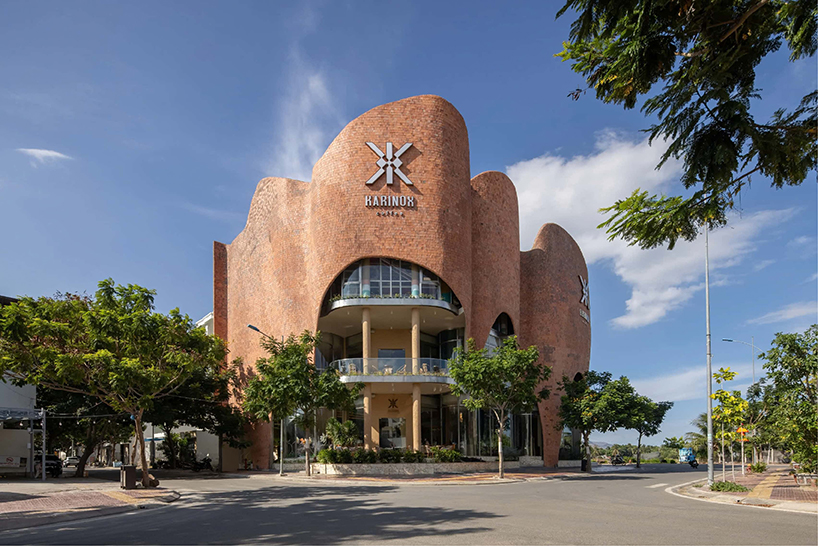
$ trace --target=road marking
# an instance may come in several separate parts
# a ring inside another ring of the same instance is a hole
[[[666,483],[657,483],[659,484],[649,485],[651,486],[646,486],[646,488],[657,488],[669,485]]]

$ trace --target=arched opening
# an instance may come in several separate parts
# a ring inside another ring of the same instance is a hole
[[[584,377],[582,373],[576,373],[573,379],[573,381],[581,381],[583,378]]]
[[[490,330],[485,346],[490,351],[492,351],[501,345],[503,341],[508,337],[514,335],[514,328],[511,319],[507,313],[503,312],[496,318]]]

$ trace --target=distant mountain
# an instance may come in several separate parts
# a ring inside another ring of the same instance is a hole
[[[612,447],[613,444],[605,442],[591,441],[590,444],[591,445],[598,448],[606,449]]]

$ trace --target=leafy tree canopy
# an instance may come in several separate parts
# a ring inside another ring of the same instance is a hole
[[[812,0],[568,0],[557,17],[573,9],[577,15],[564,48],[557,56],[572,63],[572,69],[584,77],[599,99],[633,109],[641,95],[651,95],[643,102],[642,111],[659,119],[649,130],[651,142],[658,138],[670,143],[659,166],[672,157],[683,160],[682,184],[689,190],[688,196],[656,196],[641,190],[603,210],[611,215],[600,227],[606,227],[611,239],[618,237],[647,249],[666,244],[672,249],[679,238],[694,240],[701,225],[720,226],[727,223],[727,212],[734,207],[739,192],[755,173],[768,177],[775,188],[801,184],[816,166],[816,135],[815,118],[818,92],[812,91],[793,109],[778,108],[768,121],[757,121],[750,101],[762,98],[756,84],[756,69],[763,58],[786,44],[792,61],[815,55],[818,9]],[[570,95],[579,98],[580,89]]]
[[[473,339],[469,339],[465,351],[457,350],[449,365],[449,373],[455,383],[452,387],[452,393],[457,396],[466,395],[463,405],[471,410],[484,409],[492,411],[498,423],[498,438],[499,472],[500,477],[504,476],[502,441],[502,432],[505,428],[508,416],[513,413],[526,413],[532,411],[538,402],[549,397],[549,390],[542,385],[550,376],[552,368],[538,363],[539,353],[535,346],[520,350],[516,336],[508,336],[493,352],[486,349],[477,349]]]
[[[70,294],[58,295],[54,298],[26,298],[0,309],[0,377],[7,376],[17,381],[97,398],[116,412],[124,412],[133,416],[135,433],[139,442],[144,486],[149,484],[142,426],[143,415],[155,401],[173,394],[197,369],[219,367],[227,354],[224,342],[195,326],[189,317],[175,309],[166,315],[154,312],[154,291],[135,285],[116,285],[111,278],[100,282],[94,299]]]
[[[255,364],[257,375],[251,378],[244,391],[242,404],[251,419],[263,421],[283,419],[295,414],[295,421],[305,432],[309,438],[319,409],[323,408],[354,412],[357,394],[362,384],[352,385],[351,389],[340,381],[337,369],[318,370],[314,365],[313,357],[316,346],[320,338],[320,333],[313,334],[305,330],[299,337],[291,335],[281,342],[266,336],[260,342],[270,357],[258,359]],[[309,441],[306,452],[306,473],[310,474]]]
[[[767,361],[764,365],[768,381],[772,384],[769,391],[772,429],[780,438],[784,445],[793,451],[793,459],[801,464],[806,471],[815,471],[818,466],[818,413],[815,406],[818,393],[818,325],[813,325],[802,334],[776,334],[772,344],[772,348],[761,355]]]
[[[624,428],[634,430],[638,432],[637,452],[637,468],[641,467],[641,462],[642,440],[643,436],[654,436],[660,432],[660,428],[666,414],[672,407],[674,403],[665,401],[659,402],[655,402],[646,396],[639,395],[634,392],[632,399],[627,404],[625,415]]]

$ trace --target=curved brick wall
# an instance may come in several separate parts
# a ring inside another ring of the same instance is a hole
[[[520,266],[518,206],[516,190],[511,180],[503,173],[490,171],[479,174],[472,179],[472,293],[475,304],[471,314],[472,321],[469,335],[481,346],[485,343],[492,325],[498,316],[504,311],[511,319],[516,332],[520,325]]]
[[[531,250],[521,254],[521,342],[525,345],[535,345],[539,347],[542,362],[552,367],[552,376],[547,384],[551,391],[551,397],[539,405],[543,435],[544,457],[544,466],[556,466],[561,433],[556,427],[560,395],[555,384],[566,374],[570,379],[578,372],[585,372],[589,369],[590,349],[590,324],[581,316],[580,311],[584,311],[590,318],[590,311],[581,303],[582,289],[579,276],[587,280],[587,268],[580,248],[569,234],[557,224],[545,224],[539,231]]]
[[[507,312],[522,343],[540,345],[543,362],[555,367],[555,378],[570,370],[587,371],[590,338],[588,325],[578,322],[578,273],[588,278],[581,252],[565,230],[550,224],[543,227],[531,252],[519,253],[518,199],[512,182],[503,173],[487,172],[470,179],[468,136],[463,118],[451,104],[437,96],[414,97],[376,107],[347,124],[314,167],[311,183],[282,178],[265,178],[257,185],[245,228],[230,245],[214,242],[214,325],[216,334],[227,340],[232,358],[242,357],[244,378],[253,374],[255,360],[264,355],[259,345],[260,335],[245,326],[250,323],[274,337],[316,329],[323,297],[332,280],[350,263],[375,255],[412,261],[436,273],[448,283],[464,306],[467,334],[482,346],[497,315]],[[387,142],[392,142],[395,150],[410,141],[413,145],[401,155],[401,171],[415,184],[408,186],[396,176],[389,187],[383,175],[372,185],[365,184],[378,169],[378,156],[365,144],[369,141],[385,152]],[[270,424],[249,427],[253,464],[266,469],[270,460]],[[416,206],[366,207],[366,196],[413,197]],[[546,463],[555,465],[559,435],[546,433]],[[553,399],[540,411],[553,413]]]

